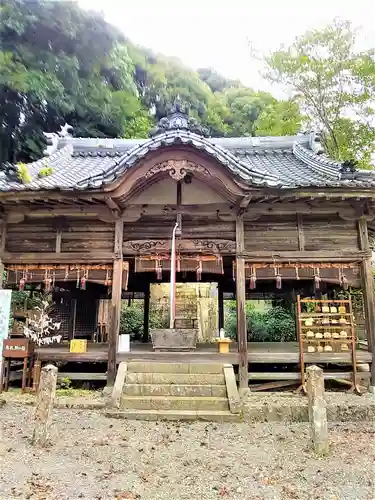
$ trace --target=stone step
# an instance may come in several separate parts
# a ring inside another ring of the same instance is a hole
[[[215,411],[229,411],[229,404],[227,398],[213,397],[188,397],[166,396],[136,396],[122,395],[120,409],[149,410],[176,410]]]
[[[166,363],[154,362],[139,362],[135,361],[128,364],[128,373],[159,373],[192,374],[219,374],[223,373],[223,365],[215,363],[172,363],[164,362]]]
[[[170,396],[193,397],[227,397],[226,386],[222,385],[192,385],[170,384],[133,384],[125,383],[123,394],[135,396]]]
[[[224,373],[211,374],[203,373],[204,374],[168,373],[141,373],[137,372],[133,373],[128,372],[126,378],[126,384],[162,384],[201,385],[225,385]]]
[[[109,410],[104,414],[108,417],[113,418],[135,420],[146,420],[151,421],[159,420],[180,421],[209,421],[222,423],[227,422],[240,422],[241,418],[240,415],[231,413],[228,411],[202,411],[186,410],[182,411],[172,410]]]

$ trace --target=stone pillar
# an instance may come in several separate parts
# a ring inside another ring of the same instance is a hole
[[[324,397],[324,383],[323,370],[316,366],[311,366],[306,369],[306,383],[308,399],[308,404],[309,418],[314,449],[317,454],[322,455],[326,454],[329,448],[328,441],[328,431],[326,405]]]
[[[37,402],[34,417],[34,429],[32,439],[32,443],[35,445],[46,446],[48,443],[50,435],[50,429],[52,422],[52,413],[54,400],[56,391],[57,377],[58,368],[52,365],[48,365],[42,369],[37,397]]]

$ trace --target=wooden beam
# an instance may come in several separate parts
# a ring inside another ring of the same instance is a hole
[[[72,205],[61,208],[57,207],[43,208],[33,208],[29,206],[20,207],[15,210],[10,210],[7,214],[7,218],[8,222],[15,223],[22,222],[25,216],[29,218],[44,218],[51,217],[49,218],[64,217],[90,217],[107,216],[114,220],[111,210],[107,207],[103,205],[83,206]]]
[[[337,263],[344,262],[350,263],[362,261],[371,256],[371,251],[367,250],[362,250],[355,252],[345,252],[340,253],[339,251],[291,251],[269,252],[258,252],[242,251],[237,253],[237,257],[242,257],[248,262],[261,263],[282,262],[295,262],[293,263],[304,262],[328,262]]]
[[[116,373],[116,361],[120,325],[121,305],[123,266],[122,246],[123,236],[123,221],[120,219],[115,222],[115,230],[114,249],[115,259],[113,263],[112,291],[111,298],[112,313],[111,318],[111,324],[109,332],[108,364],[107,373],[107,386],[113,386],[115,381]]]
[[[362,286],[365,315],[365,326],[367,334],[368,346],[369,351],[371,352],[373,361],[371,367],[371,385],[375,387],[375,305],[374,284],[374,280],[371,257],[369,257],[361,262],[361,268]],[[367,222],[365,218],[360,218],[358,222],[358,232],[360,248],[363,250],[368,251],[370,248],[368,235]]]
[[[97,252],[93,251],[89,252],[85,251],[86,252],[64,252],[58,253],[52,252],[20,253],[4,252],[3,257],[3,262],[6,264],[67,264],[102,263],[103,264],[112,262],[115,257],[114,253],[110,252]]]
[[[237,334],[239,357],[239,386],[241,391],[248,389],[248,363],[247,340],[246,310],[245,307],[246,301],[245,278],[245,260],[241,257],[236,257],[236,292]],[[244,224],[243,219],[240,215],[236,221],[236,248],[237,254],[244,250]]]
[[[121,212],[121,210],[117,203],[110,197],[106,197],[105,200],[105,202],[108,207],[111,211],[115,211],[119,213]]]

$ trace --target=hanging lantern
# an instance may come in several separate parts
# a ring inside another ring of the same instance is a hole
[[[203,262],[199,261],[199,265],[198,265],[196,273],[197,277],[197,281],[201,281],[202,271],[202,263]]]
[[[315,289],[318,290],[320,289],[320,285],[321,281],[320,272],[319,268],[316,268],[314,271],[314,279]]]
[[[349,289],[348,288],[348,281],[344,273],[344,272],[343,268],[340,268],[339,271],[339,279],[341,287],[345,290]]]
[[[22,291],[23,291],[25,287],[26,279],[25,273],[23,273],[23,275],[21,279],[20,278],[19,286],[19,290]]]
[[[80,280],[80,289],[82,290],[86,290],[87,274],[87,272],[83,274]]]
[[[256,288],[256,280],[257,282],[256,274],[256,270],[254,266],[251,266],[250,284],[250,289],[253,290]]]
[[[156,260],[156,276],[158,280],[162,280],[162,267],[160,261],[161,260]]]
[[[277,267],[275,267],[274,270],[275,274],[276,286],[277,289],[281,289],[282,287],[282,278],[280,273],[280,269]]]
[[[46,270],[45,273],[45,280],[44,278],[45,290],[48,294],[49,293],[51,289],[51,286],[52,280],[49,274],[48,270]]]
[[[297,267],[295,268],[296,276],[296,280],[300,281],[298,280],[300,280],[299,272],[299,268]]]
[[[69,276],[69,269],[68,266],[65,270],[64,282],[65,281],[67,281]]]
[[[76,288],[79,288],[80,286],[80,274],[78,269],[77,271],[77,277],[76,284]]]
[[[109,273],[107,268],[106,273],[106,275],[104,283],[105,286],[108,286],[109,278]]]

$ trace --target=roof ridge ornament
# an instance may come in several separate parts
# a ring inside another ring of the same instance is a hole
[[[311,131],[309,135],[309,146],[310,148],[315,154],[320,155],[324,153],[324,148],[322,142],[322,132],[312,131]]]
[[[161,118],[156,126],[150,132],[150,137],[154,137],[161,134],[171,131],[182,130],[190,132],[198,135],[207,137],[209,136],[209,132],[207,128],[203,127],[199,121],[193,117],[190,117],[188,113],[188,108],[187,104],[182,102],[179,96],[177,96],[172,106],[165,117]]]
[[[43,132],[44,137],[45,136],[47,144],[47,148],[43,152],[44,156],[49,156],[58,151],[60,138],[63,139],[70,138],[73,136],[68,132],[74,128],[70,125],[66,123],[62,126],[60,126],[60,131],[56,133],[56,132],[49,133],[47,132]]]

